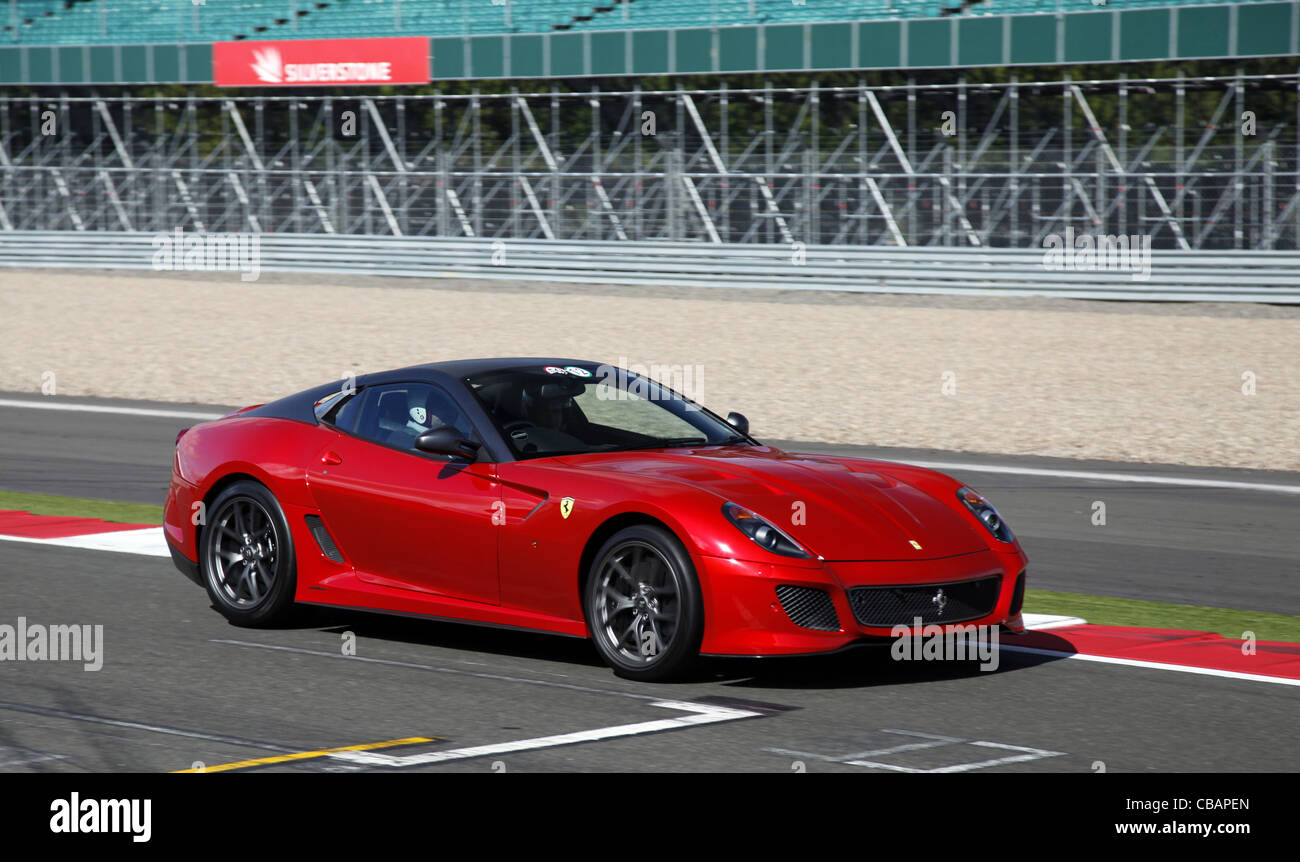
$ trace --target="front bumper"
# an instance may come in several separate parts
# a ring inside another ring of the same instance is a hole
[[[174,472],[164,507],[163,529],[166,541],[174,566],[193,582],[202,586],[202,580],[197,562],[191,556],[197,559],[196,531],[191,521],[187,527],[187,519],[194,510],[193,503],[199,499],[197,488],[183,480]]]
[[[924,625],[999,626],[1011,631],[1022,630],[1021,616],[1026,562],[1022,554],[985,551],[934,560],[827,562],[814,566],[782,565],[713,557],[697,558],[704,595],[706,627],[700,653],[723,656],[774,656],[833,652],[860,642],[890,638],[901,632],[900,625],[912,632],[918,615]],[[860,593],[856,609],[851,597],[855,588],[876,591],[883,587],[896,588],[884,591],[885,611],[876,603],[874,617]],[[993,580],[986,588],[977,582]],[[940,589],[945,595],[935,600]],[[863,617],[875,624],[863,624]]]
[[[178,570],[197,585],[203,586],[198,563],[187,558],[169,539],[167,544],[173,563]]]

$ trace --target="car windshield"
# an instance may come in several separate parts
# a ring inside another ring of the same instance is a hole
[[[516,456],[523,459],[560,455],[641,449],[753,444],[752,440],[700,406],[652,380],[611,366],[578,366],[522,368],[498,371],[467,378],[466,382],[487,411]]]

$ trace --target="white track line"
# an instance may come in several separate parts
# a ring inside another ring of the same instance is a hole
[[[326,756],[362,765],[395,768],[419,766],[457,760],[501,755],[683,729],[690,727],[761,716],[759,712],[700,703],[667,700],[653,702],[650,706],[683,711],[690,714],[677,717],[508,742],[401,756],[387,755],[376,752],[336,752]]]
[[[0,541],[9,541],[54,546],[138,554],[162,557],[170,556],[163,533],[163,528],[159,526],[140,529],[124,530],[57,538],[39,538],[5,535],[0,535]]]
[[[1015,646],[999,643],[999,650],[1045,656],[1055,658],[1080,660],[1100,663],[1186,673],[1249,681],[1262,682],[1293,686],[1300,686],[1300,679],[1291,678],[1191,666],[1169,663],[1065,652],[1020,646]]]
[[[885,728],[882,733],[924,738],[926,742],[903,744],[848,754],[833,756],[801,752],[775,748],[765,748],[767,752],[806,759],[810,759],[905,773],[950,773],[970,771],[1013,763],[1025,762],[1066,755],[1066,753],[986,741],[951,737],[920,732]],[[957,746],[967,745],[1018,752],[1004,757],[931,768],[911,767],[868,758],[878,758],[882,756]]]
[[[336,650],[332,652],[280,645],[224,639],[211,639],[212,643],[314,656],[335,660],[365,663],[502,682],[523,684],[589,694],[618,697],[647,701],[656,701],[661,699],[651,695],[605,688],[597,688],[581,684],[507,675],[493,672],[454,668],[399,660],[360,656],[347,656]]]
[[[30,756],[13,760],[0,761],[0,767],[6,767],[58,760],[67,759],[69,755],[41,753],[35,753]],[[6,747],[0,747],[0,752],[7,750],[13,750]]]
[[[219,413],[142,408],[57,402],[0,399],[0,407],[7,407],[65,411],[184,419],[211,420],[222,418],[225,414]]]
[[[1300,495],[1300,485],[1277,484],[1162,475],[1021,467],[1013,465],[919,460],[902,462],[926,468],[1000,474],[1158,485],[1219,488]],[[0,407],[24,408],[200,420],[213,420],[222,418],[225,414],[204,412],[171,410],[9,399],[0,399]]]
[[[1050,629],[1074,626],[1086,624],[1086,620],[1078,617],[1025,613],[1022,618],[1027,629],[1040,631]]]
[[[852,761],[845,761],[846,765],[860,766],[903,773],[923,774],[959,773],[1016,763],[1034,761],[1057,756],[1063,756],[1064,752],[1043,752],[1015,755],[975,762],[928,769],[917,768],[875,761],[858,760]],[[981,742],[970,742],[969,745],[989,745]]]
[[[1142,484],[1217,488],[1291,494],[1300,494],[1300,485],[1292,485],[1148,474],[1034,468],[1005,465],[939,461],[907,461],[902,463],[933,469],[1030,476]]]

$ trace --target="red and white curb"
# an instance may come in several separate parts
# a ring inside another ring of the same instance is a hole
[[[0,540],[95,550],[112,551],[166,557],[170,556],[161,526],[112,523],[96,519],[39,515],[21,511],[0,510]]]
[[[1226,638],[1211,632],[1093,625],[1081,622],[1045,630],[1038,628],[1022,635],[1002,637],[999,647],[1003,651],[1057,658],[1295,686],[1300,686],[1300,644],[1283,642],[1247,641]]]
[[[1025,613],[1026,634],[1001,637],[999,647],[1008,652],[1271,683],[1300,687],[1300,644],[1261,641],[1250,645],[1206,632],[1092,625],[1077,617]],[[163,557],[170,557],[162,527],[113,523],[94,519],[35,515],[25,512],[0,510],[0,540]]]

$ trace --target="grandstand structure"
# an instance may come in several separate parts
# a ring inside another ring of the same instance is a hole
[[[449,238],[1039,248],[1050,233],[1149,235],[1156,249],[1300,249],[1300,73],[1258,59],[1300,55],[1300,4],[1293,2],[1172,3],[1167,0],[592,0],[10,0],[0,51],[0,230],[241,231]],[[401,87],[214,88],[213,44],[394,36],[428,39],[429,82]],[[1219,60],[1216,73],[1191,74],[1177,67],[1139,77],[1127,62]]]
[[[199,43],[251,39],[341,38],[406,35],[440,37],[716,28],[733,28],[915,19],[958,19],[969,21],[1006,16],[1043,16],[1109,10],[1127,13],[1182,7],[1204,8],[1206,0],[789,0],[8,0],[8,16],[3,28],[4,41],[11,44],[60,45]],[[1247,15],[1246,28],[1269,22],[1256,36],[1256,48],[1278,35],[1274,29],[1284,12],[1262,7],[1254,17]],[[1202,12],[1188,22],[1204,28],[1219,16]],[[1080,24],[1080,35],[1101,25],[1100,19]],[[1272,8],[1290,5],[1273,0],[1255,0]],[[1209,32],[1198,37],[1203,42],[1224,34]],[[1163,17],[1147,14],[1146,21]]]
[[[322,39],[407,36],[429,38],[436,80],[885,69],[913,69],[1293,56],[1300,50],[1300,0],[611,0],[0,0],[0,84],[68,84],[211,83],[211,45],[227,41]]]

